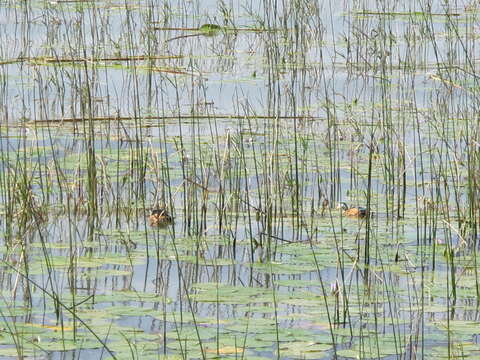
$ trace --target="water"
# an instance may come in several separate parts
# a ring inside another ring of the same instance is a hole
[[[0,169],[1,248],[3,300],[1,306],[4,333],[0,356],[61,359],[88,358],[231,358],[262,359],[379,358],[392,359],[476,357],[478,353],[477,269],[478,209],[478,141],[476,60],[476,4],[454,3],[297,2],[125,2],[4,2],[0,3],[1,94]],[[175,219],[174,224],[161,229],[148,227],[147,217],[156,204],[165,206]],[[340,200],[352,206],[370,206],[370,219],[346,219],[335,207]],[[208,34],[194,29],[212,23],[223,27]],[[322,200],[330,200],[322,214]]]

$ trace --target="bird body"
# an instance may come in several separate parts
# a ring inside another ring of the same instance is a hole
[[[153,209],[149,217],[149,220],[150,226],[164,226],[172,223],[173,219],[164,208],[156,208],[158,209]]]
[[[337,207],[337,208],[341,208],[343,211],[342,215],[343,214],[344,216],[362,218],[367,216],[367,209],[364,207],[349,207],[345,202],[341,202]]]

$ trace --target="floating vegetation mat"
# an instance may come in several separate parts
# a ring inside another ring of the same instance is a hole
[[[468,359],[480,359],[480,247],[480,138],[477,34],[479,9],[477,2],[430,1],[382,2],[242,1],[34,1],[0,1],[0,358],[25,359]]]

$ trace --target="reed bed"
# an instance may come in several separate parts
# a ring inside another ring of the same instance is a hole
[[[197,359],[441,358],[452,359],[479,356],[478,303],[480,288],[478,264],[480,171],[477,57],[478,5],[474,2],[381,2],[237,1],[17,1],[0,1],[0,184],[2,293],[0,311],[3,344],[0,358]],[[164,226],[150,227],[149,214],[162,207],[174,220]],[[365,208],[366,217],[346,217],[337,203]]]

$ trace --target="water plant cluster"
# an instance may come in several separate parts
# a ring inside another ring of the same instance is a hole
[[[28,1],[0,0],[0,358],[65,359],[454,359],[480,357],[479,294],[480,138],[477,36],[480,6],[477,1],[343,1],[267,0],[259,1],[82,0]]]

